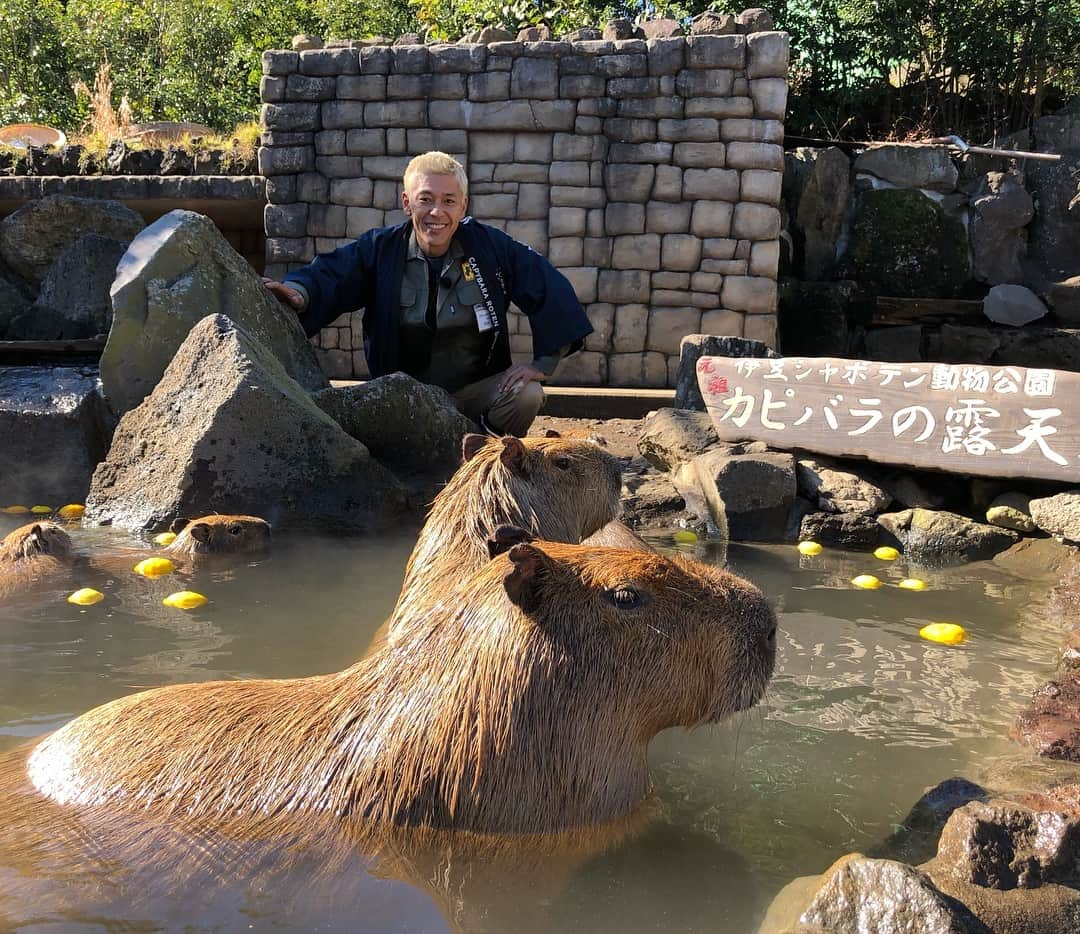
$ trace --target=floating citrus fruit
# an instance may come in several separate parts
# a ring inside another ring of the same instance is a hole
[[[896,548],[889,546],[880,546],[874,550],[873,555],[880,560],[887,561],[895,560],[900,556],[900,552]]]
[[[20,505],[12,505],[0,509],[0,512],[8,514],[17,515],[28,514],[30,511],[28,507]]]
[[[153,540],[156,544],[164,546],[172,544],[178,535],[176,533],[167,531],[158,534],[154,536]]]
[[[935,622],[921,628],[919,634],[923,639],[944,644],[958,644],[964,642],[967,637],[966,630],[958,624],[946,622]]]
[[[102,601],[104,598],[104,594],[92,588],[83,588],[74,592],[67,597],[67,602],[81,606],[90,606]]]
[[[53,511],[51,506],[45,505],[36,505],[30,508],[30,512],[37,515],[48,515]]]
[[[203,595],[196,592],[188,591],[181,591],[169,595],[162,601],[164,605],[185,610],[193,609],[201,606],[207,603],[208,599]]]
[[[915,591],[921,591],[926,590],[928,586],[926,582],[920,579],[908,578],[898,582],[897,586],[904,589]]]
[[[876,576],[869,574],[863,574],[857,576],[851,580],[851,584],[856,587],[862,589],[876,589],[881,587],[881,582]]]
[[[681,544],[690,544],[698,542],[698,537],[695,532],[688,530],[679,530],[674,532],[672,537],[675,542]]]
[[[85,512],[85,506],[81,504],[67,504],[59,509],[57,513],[61,518],[73,520],[82,518]]]
[[[822,545],[815,541],[806,540],[798,543],[797,548],[800,554],[807,556],[814,556],[820,554],[823,550]]]
[[[134,572],[145,577],[154,578],[165,576],[172,573],[175,569],[174,563],[167,558],[154,557],[142,560],[134,566]]]

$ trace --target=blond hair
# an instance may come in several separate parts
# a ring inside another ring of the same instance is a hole
[[[458,183],[464,196],[468,196],[468,179],[463,166],[452,156],[440,151],[429,151],[412,158],[406,168],[403,179],[405,188],[409,188],[411,178],[422,173],[453,176]]]

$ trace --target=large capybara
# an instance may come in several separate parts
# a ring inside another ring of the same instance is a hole
[[[69,575],[77,557],[70,536],[57,524],[47,521],[38,521],[21,526],[8,534],[0,543],[0,596],[5,596],[32,588],[38,582]]]
[[[640,552],[503,538],[510,547],[454,585],[444,581],[444,599],[428,602],[429,626],[395,646],[384,644],[342,673],[291,680],[246,680],[169,686],[118,699],[79,717],[39,743],[29,755],[27,774],[38,792],[60,805],[136,811],[191,823],[292,815],[334,816],[345,825],[416,826],[505,833],[557,833],[623,817],[638,807],[650,789],[645,754],[651,738],[664,728],[717,722],[761,698],[775,661],[775,618],[761,591],[734,575],[701,563]]]
[[[493,437],[470,433],[462,441],[463,462],[435,500],[408,561],[398,602],[387,626],[390,641],[400,639],[405,620],[426,624],[425,603],[442,597],[448,584],[461,578],[488,561],[487,540],[500,524],[524,528],[542,540],[577,544],[612,521],[620,509],[621,469],[618,460],[596,443],[582,439]]]
[[[169,529],[178,536],[165,550],[168,554],[192,557],[215,554],[257,554],[269,549],[271,542],[271,527],[267,521],[258,517],[243,515],[220,515],[214,514],[195,519],[181,518],[174,521]]]

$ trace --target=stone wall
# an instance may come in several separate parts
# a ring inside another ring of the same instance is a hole
[[[258,161],[267,181],[267,272],[275,278],[373,227],[400,221],[400,180],[409,157],[434,148],[452,153],[466,165],[470,180],[470,213],[545,253],[572,282],[595,328],[583,351],[562,362],[553,383],[658,387],[674,385],[681,337],[693,333],[746,336],[774,345],[788,34],[769,32],[607,41],[378,46],[264,53],[262,93],[265,131]],[[325,368],[334,377],[365,376],[359,315],[346,315],[317,338]],[[515,313],[510,323],[515,358],[532,358],[526,317]]]

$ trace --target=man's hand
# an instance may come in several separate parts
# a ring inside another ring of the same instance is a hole
[[[267,277],[262,277],[262,281],[266,288],[270,291],[280,300],[284,301],[298,311],[302,310],[304,302],[303,296],[296,290],[280,282],[271,279]]]
[[[526,383],[533,381],[544,382],[547,377],[545,373],[530,364],[517,363],[513,365],[504,372],[498,386],[500,392],[515,392],[522,388]]]

